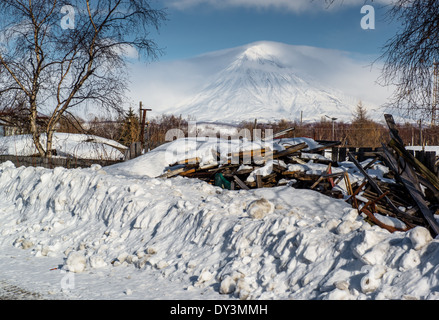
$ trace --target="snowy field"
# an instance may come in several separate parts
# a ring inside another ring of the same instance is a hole
[[[286,186],[266,189],[234,191],[224,190],[198,180],[179,177],[165,180],[158,177],[170,162],[166,151],[180,149],[181,141],[177,140],[134,160],[104,168],[97,165],[86,169],[54,169],[15,167],[10,161],[0,165],[0,288],[18,288],[44,299],[71,300],[124,300],[236,300],[240,299],[263,300],[324,300],[439,299],[439,241],[432,238],[426,229],[419,227],[405,233],[391,233],[367,223],[345,201],[330,198],[312,190],[301,190]],[[199,143],[194,145],[207,162],[212,161],[206,143]],[[353,181],[361,178],[353,165],[346,163],[338,169],[348,171]],[[370,169],[380,178],[384,169],[377,165]],[[311,161],[306,170],[316,170]]]
[[[54,133],[53,140],[53,149],[57,149],[57,157],[72,157],[84,159],[113,160],[117,160],[124,159],[124,151],[128,148],[115,141],[92,135],[64,133]],[[32,135],[19,135],[0,137],[0,155],[32,156],[38,153],[32,139]],[[43,146],[45,146],[46,140],[46,135],[42,133],[40,140]]]

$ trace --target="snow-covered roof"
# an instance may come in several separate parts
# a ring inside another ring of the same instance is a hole
[[[55,133],[53,139],[53,147],[57,152],[57,156],[64,157],[71,157],[84,159],[115,160],[119,160],[124,158],[124,151],[128,148],[115,141],[96,136],[83,134],[59,133]],[[38,153],[30,135],[13,135],[15,136],[0,137],[0,155],[30,156]],[[44,145],[46,138],[45,133],[41,137],[41,141]]]

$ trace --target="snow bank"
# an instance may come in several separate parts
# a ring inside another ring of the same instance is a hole
[[[123,150],[127,148],[115,141],[92,135],[61,133],[55,133],[53,137],[53,147],[57,152],[57,156],[66,157],[72,157],[84,159],[92,159],[119,160],[124,158]],[[5,155],[29,156],[39,153],[33,143],[31,135],[17,135],[15,136],[0,137],[0,154]],[[40,139],[43,146],[46,141],[46,137],[44,133]]]
[[[406,233],[391,233],[368,224],[344,201],[330,198],[311,190],[299,190],[289,187],[240,191],[223,190],[200,181],[179,177],[167,180],[147,177],[137,178],[113,174],[97,165],[84,169],[71,169],[15,168],[11,162],[0,164],[0,246],[21,248],[38,257],[65,257],[63,269],[84,274],[107,268],[120,269],[134,267],[147,273],[151,270],[161,273],[164,278],[184,286],[188,291],[204,288],[217,291],[219,295],[248,299],[438,299],[439,241],[428,237],[426,230],[418,228]],[[130,161],[133,172],[142,172],[137,159]]]

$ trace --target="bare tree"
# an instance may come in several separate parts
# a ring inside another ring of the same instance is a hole
[[[438,120],[436,115],[439,105],[439,0],[394,0],[387,7],[387,18],[390,23],[395,22],[399,27],[397,33],[385,43],[381,57],[376,61],[384,61],[382,75],[379,81],[386,86],[393,86],[395,89],[388,103],[383,106],[397,112],[401,115],[416,120],[428,120],[434,126]],[[324,2],[328,7],[338,3],[343,4],[343,0],[318,0]],[[364,0],[364,3],[368,2],[372,4],[374,0]]]
[[[382,76],[385,85],[395,85],[396,89],[392,97],[389,107],[402,111],[404,115],[414,119],[431,120],[433,124],[436,120],[436,110],[438,90],[438,73],[437,64],[439,60],[439,0],[397,0],[388,12],[388,18],[400,24],[400,30],[386,43],[382,57],[385,63]]]
[[[3,0],[0,3],[0,44],[0,107],[14,107],[18,101],[24,100],[27,113],[29,130],[39,154],[46,157],[52,157],[52,139],[56,126],[66,113],[77,106],[92,105],[100,108],[119,110],[123,105],[128,82],[127,65],[127,51],[135,49],[142,58],[156,58],[160,51],[154,41],[150,39],[150,28],[158,29],[162,21],[166,18],[164,10],[152,8],[148,0]],[[44,112],[48,116],[42,131],[37,124],[38,112]],[[45,146],[40,143],[40,136],[43,132],[48,136]]]

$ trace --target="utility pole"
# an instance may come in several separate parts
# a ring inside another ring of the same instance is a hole
[[[414,146],[414,127],[412,126],[411,130],[412,128],[412,138],[411,145]]]
[[[324,115],[328,118],[332,120],[332,140],[335,141],[335,121],[339,118],[330,117],[326,115]]]
[[[143,102],[140,102],[139,106],[140,122],[141,127],[140,130],[140,140],[143,150],[145,147],[145,140],[146,142],[145,135],[145,129],[146,123],[147,111],[152,111],[152,109],[144,109],[143,106]]]
[[[436,125],[437,117],[436,119],[436,114],[438,105],[439,93],[439,64],[438,62],[434,62],[434,70],[433,74],[434,78],[433,89],[432,113],[431,118],[431,125],[432,127]]]

